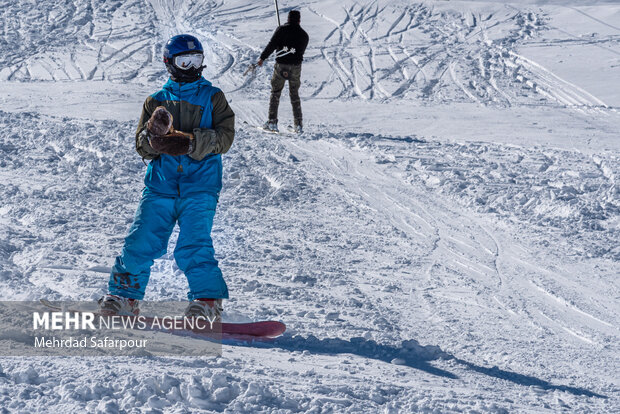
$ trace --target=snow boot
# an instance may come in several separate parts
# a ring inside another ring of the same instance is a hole
[[[203,317],[212,323],[221,323],[222,319],[221,315],[223,311],[222,303],[222,299],[197,299],[190,302],[185,311],[185,317]]]
[[[115,295],[107,294],[98,300],[100,314],[108,316],[114,316],[118,315],[123,316],[135,316],[139,315],[139,300],[126,298]]]

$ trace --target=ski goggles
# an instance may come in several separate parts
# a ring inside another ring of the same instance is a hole
[[[203,63],[204,57],[202,53],[194,53],[190,54],[184,54],[173,57],[173,62],[176,67],[182,70],[187,70],[193,67],[194,68],[199,69]]]

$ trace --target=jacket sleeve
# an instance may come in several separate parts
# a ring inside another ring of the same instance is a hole
[[[278,40],[279,38],[280,28],[276,29],[271,39],[260,56],[261,61],[262,60],[266,60],[277,48],[279,44]]]
[[[136,132],[136,150],[143,159],[148,159],[150,160],[156,158],[160,153],[153,149],[149,143],[147,134],[146,125],[154,110],[159,104],[156,100],[149,96],[144,102],[141,116],[139,120]]]
[[[212,96],[212,129],[202,128],[195,128],[193,131],[195,137],[194,150],[188,155],[192,158],[198,161],[202,160],[206,155],[214,153],[219,154],[226,153],[230,148],[233,142],[235,131],[234,127],[235,115],[228,103],[223,92],[221,90]]]
[[[297,55],[302,56],[304,55],[306,49],[309,42],[309,37],[305,31],[303,32],[303,36],[300,42],[299,50],[297,51],[296,52]]]

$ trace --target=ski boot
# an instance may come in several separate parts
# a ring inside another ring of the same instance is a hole
[[[272,132],[279,132],[277,122],[277,120],[268,120],[262,127],[264,130]]]
[[[288,129],[288,131],[292,133],[301,134],[303,133],[303,128],[301,124],[297,124],[299,125],[291,126],[289,124]]]
[[[191,301],[185,310],[185,317],[203,317],[211,323],[221,323],[222,319],[221,315],[223,311],[222,303],[222,299],[197,299]]]
[[[107,316],[114,316],[118,315],[123,316],[135,316],[139,315],[139,300],[126,298],[115,295],[107,294],[98,300],[99,308],[99,314]]]

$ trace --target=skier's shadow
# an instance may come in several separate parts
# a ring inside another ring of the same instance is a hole
[[[285,336],[268,343],[261,343],[261,347],[278,348],[293,351],[327,355],[350,354],[409,367],[423,371],[433,375],[451,379],[458,379],[458,376],[450,372],[431,365],[431,361],[440,360],[451,360],[470,370],[492,377],[512,382],[522,386],[535,386],[547,391],[562,391],[581,396],[604,398],[608,397],[582,388],[560,385],[555,385],[546,380],[501,369],[496,367],[488,368],[460,359],[443,351],[438,346],[422,346],[415,340],[403,341],[400,347],[382,344],[362,338],[354,338],[347,340],[336,338],[319,339],[311,335],[307,337],[297,336]]]

